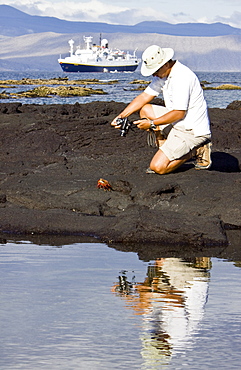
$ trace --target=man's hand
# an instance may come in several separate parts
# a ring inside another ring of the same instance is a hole
[[[150,129],[150,120],[148,119],[140,119],[142,120],[138,120],[133,122],[139,129],[146,130]]]
[[[117,122],[119,118],[123,118],[121,116],[117,116],[111,123],[111,126],[113,126],[118,129],[122,126],[119,124],[117,123],[119,122]]]

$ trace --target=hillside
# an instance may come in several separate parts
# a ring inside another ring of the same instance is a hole
[[[111,34],[102,34],[102,36],[108,38],[110,47],[117,47],[131,52],[138,47],[137,55],[140,57],[144,49],[151,44],[157,44],[163,47],[172,47],[175,51],[175,58],[186,64],[195,71],[240,71],[241,67],[240,63],[241,57],[241,36],[236,35],[213,37],[193,37],[171,36],[155,34],[132,34],[115,33]],[[8,37],[0,38],[0,71],[24,71],[28,70],[51,71],[62,71],[57,60],[61,54],[63,58],[69,54],[68,40],[71,38],[75,41],[75,45],[81,44],[84,48],[83,37],[86,33],[59,34],[49,32],[45,33],[33,34],[15,37]],[[99,37],[99,33],[91,33],[93,40],[98,43]]]
[[[160,21],[145,21],[132,26],[124,25],[117,25],[98,22],[84,22],[80,21],[76,22],[63,20],[54,17],[32,16],[27,14],[7,5],[0,5],[0,35],[13,37],[27,34],[48,32],[61,33],[87,33],[91,32],[114,33],[153,33],[180,36],[211,37],[229,35],[241,35],[241,29],[232,27],[226,24],[220,23],[207,24],[205,23],[186,23],[172,24]]]

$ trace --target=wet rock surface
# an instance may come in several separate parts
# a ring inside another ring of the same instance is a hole
[[[114,84],[119,82],[115,80],[106,81],[102,81],[97,79],[73,80],[69,80],[68,77],[61,78],[45,79],[34,79],[24,78],[20,80],[0,80],[0,88],[4,88],[5,90],[0,93],[0,99],[8,99],[13,98],[18,99],[23,98],[44,97],[51,98],[55,96],[67,97],[78,96],[101,95],[107,94],[101,89],[94,89],[90,87],[85,87],[93,84],[96,85],[109,85]],[[15,87],[19,85],[23,86],[25,85],[29,86],[30,90],[19,92],[7,92],[6,89]],[[31,88],[31,85],[38,85],[34,88]]]
[[[146,174],[145,171],[156,149],[147,146],[147,134],[137,129],[130,130],[126,137],[120,137],[120,132],[109,125],[112,120],[123,108],[126,104],[112,101],[69,105],[23,105],[19,103],[0,103],[1,144],[0,149],[1,162],[0,181],[0,230],[1,234],[56,235],[89,236],[112,245],[141,245],[166,243],[165,245],[193,246],[198,249],[230,245],[230,230],[241,230],[240,191],[241,187],[240,164],[241,111],[237,109],[220,109],[214,108],[209,110],[213,130],[212,167],[209,171],[197,171],[191,161],[186,163],[177,171],[168,175]],[[100,178],[106,179],[111,184],[111,191],[96,187]],[[131,119],[139,118],[136,114]]]

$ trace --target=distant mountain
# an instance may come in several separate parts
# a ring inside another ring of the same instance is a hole
[[[195,71],[210,71],[208,72],[228,71],[241,72],[241,35],[235,35],[212,37],[195,37],[152,34],[114,33],[102,35],[107,38],[111,48],[117,48],[131,52],[137,48],[137,56],[140,57],[144,49],[152,43],[165,47],[172,47],[175,52],[175,58],[181,61]],[[50,32],[45,32],[13,37],[6,37],[0,38],[0,71],[58,71],[62,73],[61,68],[58,63],[58,59],[60,55],[63,57],[69,55],[69,49],[68,40],[72,38],[75,42],[74,48],[78,45],[84,47],[84,42],[83,37],[86,33],[61,34]],[[93,41],[98,42],[99,38],[99,33],[90,33],[93,37]]]
[[[207,24],[201,23],[186,23],[172,24],[160,21],[145,21],[132,26],[122,25],[116,25],[98,22],[75,22],[63,20],[54,17],[34,16],[29,15],[10,6],[6,5],[0,5],[0,35],[13,37],[18,36],[37,33],[51,32],[64,34],[69,33],[119,33],[130,33],[134,34],[139,33],[153,33],[177,36],[215,37],[216,36],[237,35],[241,35],[241,29],[232,27],[226,24],[220,23]]]

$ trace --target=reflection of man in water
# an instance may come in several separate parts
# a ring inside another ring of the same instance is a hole
[[[136,314],[141,314],[143,319],[142,347],[142,355],[145,360],[146,365],[150,366],[158,362],[167,363],[172,356],[190,346],[192,337],[197,331],[199,323],[203,316],[205,303],[207,299],[210,263],[210,258],[201,258],[191,262],[184,262],[178,258],[157,259],[154,264],[149,266],[146,279],[143,283],[136,283],[134,287],[133,282],[128,284],[125,274],[120,279],[120,284],[116,289],[128,302],[128,307],[132,307]],[[121,282],[125,281],[125,285],[121,286]]]

